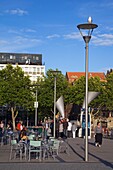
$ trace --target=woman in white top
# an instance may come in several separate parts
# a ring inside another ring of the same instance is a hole
[[[72,124],[69,120],[68,122],[68,124],[67,131],[69,139],[71,136],[72,138]]]

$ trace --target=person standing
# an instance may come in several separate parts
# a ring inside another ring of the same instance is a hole
[[[62,138],[63,138],[63,123],[61,119],[59,122],[59,137]]]
[[[101,122],[97,122],[97,126],[95,128],[95,146],[101,147],[102,143],[102,134],[103,132],[102,127],[100,123]]]
[[[54,135],[54,120],[52,120],[50,124],[51,134],[53,138]]]
[[[0,137],[2,137],[4,132],[4,124],[2,120],[0,123]]]
[[[74,121],[72,124],[72,135],[74,139],[76,137],[76,133],[77,127]]]
[[[21,138],[20,137],[20,132],[21,132],[23,128],[23,124],[22,126],[23,122],[21,121],[19,121],[17,125],[17,128],[16,128],[18,132],[18,140],[19,142]]]
[[[48,133],[49,125],[48,120],[45,120],[45,139],[48,139]]]
[[[67,131],[68,123],[66,118],[64,119],[63,120],[63,127],[64,133],[64,137],[67,138]]]
[[[67,122],[68,120],[68,125],[67,130],[68,138],[71,138],[72,136],[72,124],[69,120],[68,118]]]

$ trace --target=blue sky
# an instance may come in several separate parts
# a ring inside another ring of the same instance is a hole
[[[46,71],[51,68],[52,69],[58,68],[64,74],[67,72],[85,72],[85,44],[77,28],[77,25],[83,23],[87,22],[88,17],[91,16],[93,19],[93,23],[97,24],[98,28],[93,31],[93,34],[89,44],[89,71],[94,72],[107,72],[105,71],[113,67],[113,0],[74,0],[0,0],[0,52],[34,53],[38,54],[42,54],[43,59],[43,63],[45,63]]]

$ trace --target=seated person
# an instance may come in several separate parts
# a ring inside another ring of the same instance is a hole
[[[27,129],[23,128],[20,133],[20,139],[26,141],[24,140],[28,140],[27,133],[26,135],[26,130]]]

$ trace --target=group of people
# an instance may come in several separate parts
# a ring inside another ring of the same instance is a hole
[[[65,119],[56,120],[55,125],[55,134],[56,138],[68,138],[66,137],[71,138],[71,137],[74,138],[76,137],[77,126],[77,124],[78,123],[74,122],[73,123],[68,120],[70,119],[63,118]],[[50,124],[46,119],[46,125],[45,125],[47,132],[47,133],[49,136],[51,132],[51,136],[54,136],[54,122],[53,120]]]
[[[73,122],[69,121],[70,120],[65,118],[63,119],[57,120],[55,126],[55,134],[56,138],[68,138],[66,137],[70,138],[74,138],[78,135],[76,134],[77,130],[77,122]],[[95,146],[101,147],[102,144],[103,130],[101,125],[100,122],[97,122],[97,126],[95,128]],[[16,129],[18,132],[18,140],[26,140],[27,138],[27,136],[26,127],[24,126],[22,121],[19,121],[17,124]],[[48,122],[48,120],[46,120],[44,124],[44,125],[42,124],[43,127],[44,126],[47,133],[46,134],[46,138],[48,138],[51,133],[51,136],[54,136],[54,121]],[[1,138],[4,132],[4,125],[3,121],[0,121],[0,136]],[[6,129],[8,132],[12,131],[12,128],[10,123],[8,123]]]
[[[77,135],[77,122],[72,122],[68,120],[70,119],[62,119],[56,122],[56,137],[61,137],[61,138],[65,137],[72,138],[70,137],[75,138]],[[97,126],[95,128],[95,146],[101,147],[102,143],[103,131],[103,129],[100,122],[97,122]]]

